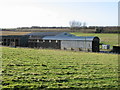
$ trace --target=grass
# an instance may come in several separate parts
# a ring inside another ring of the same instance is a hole
[[[74,32],[75,33],[71,33],[78,36],[97,36],[101,39],[100,40],[101,43],[110,45],[112,49],[112,46],[117,45],[118,45],[118,34],[108,33],[86,33]]]
[[[81,52],[64,51],[60,50],[40,49],[19,48],[2,47],[2,62],[3,60],[2,67],[2,73],[3,79],[2,83],[3,89],[37,89],[56,88],[112,88],[118,88],[118,55],[112,54],[93,53]]]

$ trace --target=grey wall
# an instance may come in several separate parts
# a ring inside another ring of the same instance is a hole
[[[63,40],[65,41],[61,41],[61,49],[73,49],[77,51],[79,50],[80,51],[81,50],[86,51],[90,51],[88,50],[92,51],[92,41],[87,41],[73,40]]]

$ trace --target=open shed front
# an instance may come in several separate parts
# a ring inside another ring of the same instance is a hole
[[[18,36],[3,36],[2,39],[2,45],[7,46],[20,46],[20,37]]]
[[[40,43],[42,44],[37,43],[40,45],[39,48],[47,48],[56,49],[60,49],[60,40],[44,40]]]
[[[28,43],[28,36],[20,35],[22,36],[18,35],[8,35],[6,36],[2,36],[2,43],[0,43],[4,46],[9,46],[14,47],[18,46],[23,47],[27,47],[28,45],[27,41]]]

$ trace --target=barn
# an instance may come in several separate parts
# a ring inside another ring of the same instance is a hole
[[[67,50],[82,51],[95,52],[99,52],[99,45],[100,39],[97,37],[84,37],[76,36],[66,32],[33,32],[35,33],[31,33],[24,35],[14,35],[2,36],[2,45],[9,46],[13,46],[11,45],[24,47],[37,48],[47,48],[60,49]]]
[[[55,36],[49,36],[43,37],[43,40],[49,42],[49,44],[52,44],[53,41],[59,44],[56,44],[59,46],[56,46],[60,48],[59,49],[69,50],[80,51],[84,51],[95,52],[99,52],[99,43],[100,41],[98,37],[82,37],[84,36],[80,37],[76,36],[65,32],[60,34],[59,34]],[[51,46],[53,45],[48,45]]]

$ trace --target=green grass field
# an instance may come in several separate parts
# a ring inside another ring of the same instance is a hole
[[[118,45],[118,34],[116,34],[110,33],[112,34],[108,33],[86,33],[74,32],[75,33],[71,33],[78,36],[97,36],[101,39],[100,40],[101,43],[110,45],[112,49],[112,46],[117,45]],[[119,33],[119,35],[120,35],[120,34]]]
[[[19,90],[17,89],[22,90],[26,89],[26,90],[34,88],[34,90],[37,89],[37,90],[45,88],[95,88],[111,88],[110,90],[114,90],[112,88],[118,88],[118,55],[112,54],[93,53],[81,52],[64,51],[60,50],[40,49],[19,48],[16,48],[2,47],[2,74],[3,78],[2,85],[3,89],[10,89],[8,88]]]

